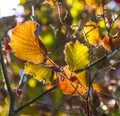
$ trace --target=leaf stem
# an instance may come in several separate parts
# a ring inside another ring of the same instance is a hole
[[[2,74],[3,74],[3,78],[5,82],[8,92],[10,99],[9,113],[8,116],[13,116],[14,114],[14,107],[15,101],[13,91],[12,91],[8,77],[7,71],[6,68],[4,61],[4,55],[2,49],[2,40],[0,40],[0,59]],[[1,38],[0,37],[0,39],[1,39]]]
[[[114,99],[119,102],[120,100],[117,98],[107,93],[101,92],[96,92],[99,94],[104,95],[110,98]]]
[[[57,86],[55,86],[50,89],[44,92],[36,97],[29,101],[25,104],[20,107],[13,112],[17,113],[28,106],[33,103],[37,100],[45,95],[53,90],[57,88]]]

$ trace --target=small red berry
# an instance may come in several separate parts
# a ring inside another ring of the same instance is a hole
[[[14,91],[17,95],[21,95],[22,93],[21,89],[17,88],[15,89],[14,90]]]

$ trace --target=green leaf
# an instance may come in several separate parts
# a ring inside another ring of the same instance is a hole
[[[84,69],[89,63],[89,55],[88,51],[89,51],[88,47],[80,43],[79,42],[77,39],[75,43],[70,42],[66,44],[64,52],[65,56],[65,60],[66,62],[69,66],[70,71],[74,71],[78,69]]]
[[[44,81],[46,82],[44,83],[47,83],[51,81],[52,81],[53,77],[54,77],[54,73],[51,68],[45,65],[41,64],[35,64],[28,62],[25,64],[25,70],[24,68],[25,74],[29,74],[33,76],[33,78],[37,79],[37,80],[45,82]]]

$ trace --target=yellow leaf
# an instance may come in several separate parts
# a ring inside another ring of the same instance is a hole
[[[87,4],[93,8],[97,8],[98,6],[99,0],[85,0]]]
[[[26,22],[21,24],[22,23],[17,24],[17,25],[12,31],[12,33],[10,37],[11,37],[10,45],[15,53],[15,55],[19,58],[23,60],[32,61],[30,62],[38,63],[42,62],[47,59],[46,58],[47,50],[41,41],[37,38],[37,34],[39,25],[37,22],[27,21]]]
[[[108,8],[107,3],[105,6],[104,4],[104,8],[102,5],[96,8],[96,12],[95,10],[96,15],[103,15],[104,11],[103,13],[103,10],[107,10]]]
[[[74,42],[76,43],[72,43],[70,42],[66,44],[64,52],[65,56],[65,60],[69,66],[70,71],[72,72],[78,69],[84,69],[89,63],[89,56],[88,49],[89,51],[88,47],[80,43],[79,42],[79,41]]]
[[[51,81],[52,81],[52,80],[54,76],[54,74],[51,68],[49,68],[49,67],[42,64],[35,64],[28,62],[25,64],[24,72],[25,70],[25,74],[29,74],[33,76],[33,78],[34,78],[40,81],[45,81],[47,83]]]
[[[87,22],[84,28],[84,33],[87,40],[90,44],[94,46],[99,45],[103,44],[102,43],[102,41],[100,37],[100,34],[98,26],[95,22],[90,21],[88,22]]]
[[[87,71],[86,70],[79,73],[77,73],[77,74],[73,72],[72,76],[74,77],[75,76],[81,84],[83,87],[83,85],[87,87],[88,87],[89,83],[88,78],[89,77]]]
[[[103,12],[103,9],[104,11],[103,6],[100,6],[96,8],[96,15],[101,15],[105,12]]]

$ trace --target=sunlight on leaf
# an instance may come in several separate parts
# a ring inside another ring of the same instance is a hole
[[[96,15],[98,15],[98,16],[103,14],[104,13],[103,8],[104,7],[100,6],[96,8],[96,13],[95,11]]]
[[[89,63],[89,56],[88,49],[89,51],[88,47],[80,43],[79,43],[78,39],[75,43],[70,42],[66,44],[64,52],[65,56],[65,60],[69,66],[70,71],[74,71],[78,69],[84,69]]]
[[[70,71],[68,67],[69,66],[64,66],[63,69],[64,73],[67,77],[67,78],[72,80],[72,78],[76,78],[77,82],[78,80],[80,84],[86,86],[87,87],[89,82],[88,81],[88,74],[86,70],[79,73],[71,72]]]
[[[58,65],[54,63],[54,61],[53,60],[49,58],[49,59],[46,60],[45,64],[52,66],[58,67]]]
[[[89,77],[87,71],[86,70],[79,73],[76,74],[76,73],[71,74],[76,77],[81,84],[83,86],[84,86],[88,87],[89,83],[88,78]]]
[[[57,73],[57,78],[58,76],[57,80],[57,84],[60,90],[65,94],[70,94],[74,96],[79,95],[79,94],[82,95],[85,93],[86,93],[86,91],[88,87],[88,76],[86,71],[84,71],[80,73],[77,74],[73,72],[70,72],[69,68],[68,70],[68,66],[64,66],[66,67],[63,67],[63,70],[65,75],[61,74],[62,73]]]
[[[47,51],[45,47],[41,41],[37,38],[38,34],[38,28],[39,26],[37,22],[27,21],[25,23],[21,24],[20,23],[18,24],[17,25],[12,31],[12,33],[10,37],[11,37],[10,45],[15,53],[15,55],[19,58],[23,60],[32,61],[30,62],[38,63],[42,62],[47,59],[46,58]]]
[[[45,4],[46,3],[51,5],[55,4],[56,0],[45,0],[44,3]]]
[[[54,74],[51,68],[49,68],[49,67],[42,64],[35,64],[28,62],[25,64],[25,70],[24,68],[25,74],[29,74],[33,76],[33,78],[34,78],[40,81],[45,81],[46,83],[52,81],[52,80],[54,76]]]
[[[96,15],[100,16],[101,15],[105,12],[104,11],[108,9],[107,3],[105,6],[104,4],[104,9],[102,5],[96,8],[96,12],[95,10]]]
[[[87,22],[84,28],[84,33],[86,40],[87,41],[92,45],[94,46],[99,45],[103,44],[102,43],[102,41],[100,37],[100,34],[98,26],[95,22],[90,21],[88,22]]]
[[[97,8],[99,3],[99,0],[85,0],[87,4],[93,8]]]
[[[63,94],[67,94],[68,95],[69,94],[75,96],[80,95],[78,94],[83,95],[85,92],[86,94],[87,87],[83,85],[82,85],[78,82],[75,81],[77,80],[72,80],[71,82],[71,80],[67,78],[63,75],[59,73],[56,75],[58,76],[57,81],[57,85],[59,88],[63,93]]]
[[[53,83],[48,83],[46,84],[45,85],[45,89],[48,90],[52,88],[57,84]]]

